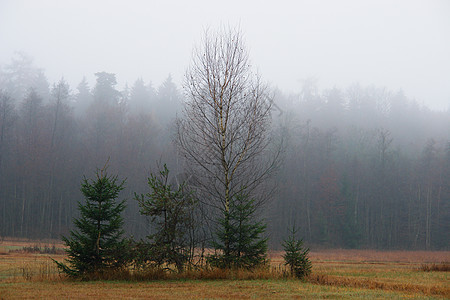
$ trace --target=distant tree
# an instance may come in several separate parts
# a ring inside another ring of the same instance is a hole
[[[300,279],[308,276],[311,272],[312,265],[310,261],[308,256],[309,252],[309,248],[303,247],[303,241],[296,238],[297,230],[294,225],[290,232],[291,232],[290,236],[285,240],[282,245],[284,249],[285,253],[283,256],[286,265],[290,267],[290,271],[292,275]]]
[[[158,97],[167,104],[173,103],[177,103],[180,99],[179,100],[180,97],[179,92],[174,82],[173,81],[172,77],[169,73],[169,75],[166,79],[160,86],[158,89]]]
[[[69,105],[69,99],[70,95],[69,86],[67,82],[62,78],[58,83],[53,85],[51,92],[52,98],[50,107],[52,112],[52,116],[53,122],[51,133],[51,146],[51,152],[55,146],[61,138],[63,134],[64,130],[64,120],[71,111],[71,107]]]
[[[436,145],[436,141],[433,139],[429,139],[426,143],[422,152],[419,162],[420,181],[418,187],[418,193],[420,193],[421,200],[422,225],[424,229],[425,244],[426,250],[430,249],[432,242],[433,221],[437,216],[435,210],[436,206],[436,193],[432,191],[435,191],[443,189],[437,186],[439,185],[441,175],[439,173],[440,166],[439,157],[439,151]]]
[[[78,205],[81,216],[73,221],[78,231],[70,231],[70,237],[63,237],[64,244],[68,247],[66,251],[68,255],[67,261],[69,265],[60,262],[56,262],[59,269],[63,272],[72,277],[81,278],[88,278],[93,275],[99,275],[108,270],[116,270],[124,266],[128,263],[129,259],[127,247],[128,241],[120,237],[123,235],[123,219],[121,214],[125,208],[125,200],[115,203],[119,193],[124,187],[125,181],[118,182],[117,176],[108,176],[105,169],[97,171],[95,179],[91,180],[84,178],[81,186],[81,190],[85,198],[85,203],[78,202]]]
[[[0,89],[2,89],[10,95],[13,100],[20,100],[26,97],[30,88],[34,89],[39,96],[47,100],[49,93],[49,85],[44,73],[42,70],[33,65],[33,58],[22,52],[16,52],[12,58],[10,63],[5,65],[3,72],[0,72]]]
[[[93,92],[94,100],[99,101],[105,103],[113,104],[113,105],[118,103],[120,99],[120,93],[115,87],[117,83],[115,74],[111,73],[103,72],[98,72],[94,74],[97,77],[95,86]]]
[[[332,127],[342,128],[346,125],[345,110],[345,105],[343,95],[341,91],[335,87],[335,88],[325,91],[323,96],[324,100],[323,106],[320,110],[321,117],[319,121],[323,122],[322,128],[334,128]]]
[[[377,225],[374,229],[375,238],[377,239],[377,243],[383,247],[391,247],[390,235],[391,236],[390,230],[393,226],[392,222],[396,219],[392,215],[393,212],[391,200],[393,198],[388,196],[393,194],[393,190],[396,188],[392,186],[393,181],[390,177],[392,173],[392,145],[393,139],[389,130],[382,128],[376,132],[377,141],[376,148],[377,152],[376,155],[378,156],[374,164],[373,173],[375,176],[372,181],[374,189],[372,198],[374,203],[370,203],[375,207],[371,210],[374,213],[373,217]]]
[[[323,105],[323,98],[320,93],[318,89],[318,83],[316,78],[308,78],[303,80],[301,90],[298,97],[302,106],[302,121],[305,122],[309,119],[314,120],[314,124],[315,123],[322,118],[319,117],[319,113],[321,116],[321,108]]]
[[[330,166],[322,175],[320,179],[320,196],[317,208],[316,213],[320,215],[321,219],[317,226],[320,227],[319,234],[319,238],[323,244],[330,243],[335,245],[340,243],[340,236],[342,232],[341,223],[345,212],[342,201],[341,189],[339,188],[338,175],[334,167]]]
[[[145,84],[142,78],[136,80],[131,89],[130,94],[129,104],[130,112],[135,114],[150,113],[152,104],[153,96],[148,88]]]
[[[8,172],[9,167],[12,163],[14,157],[13,148],[13,137],[12,139],[16,117],[16,113],[13,101],[7,94],[0,90],[0,199],[2,199],[0,207],[0,218],[2,219],[0,223],[0,235],[4,236],[9,228],[14,224],[14,220],[15,214],[9,213],[14,210],[7,206],[14,201],[8,201],[9,196],[8,191],[13,189],[9,188],[14,185],[14,181],[11,177],[11,172]]]
[[[5,156],[7,147],[8,145],[7,141],[9,141],[9,137],[11,133],[14,122],[16,118],[15,113],[15,109],[13,101],[9,95],[0,90],[0,179],[1,181],[2,167],[2,163]]]
[[[22,173],[19,184],[23,186],[22,197],[15,200],[21,202],[20,231],[20,236],[26,236],[29,234],[34,234],[35,227],[37,226],[36,213],[41,211],[33,211],[32,206],[37,207],[40,203],[43,195],[38,192],[45,183],[46,179],[44,175],[47,168],[47,162],[48,144],[46,140],[47,136],[47,122],[44,111],[43,100],[35,91],[34,89],[30,89],[28,95],[22,102],[19,108],[19,116],[18,133],[19,141],[16,149],[17,158],[21,163],[17,165],[18,171]]]
[[[171,123],[175,119],[176,115],[180,110],[180,106],[182,98],[178,89],[173,80],[170,74],[163,83],[158,87],[157,94],[156,110],[159,121],[165,125]]]
[[[74,109],[77,116],[78,117],[84,116],[85,112],[86,114],[87,109],[91,104],[93,100],[93,95],[91,94],[89,86],[87,81],[85,77],[83,77],[82,81],[78,84],[77,88],[77,92],[75,95],[75,100]]]
[[[234,200],[230,202],[230,211],[224,211],[224,215],[219,221],[219,227],[216,233],[218,239],[211,244],[219,253],[212,255],[208,258],[209,263],[213,266],[221,268],[253,268],[264,264],[266,260],[267,248],[267,238],[263,237],[266,227],[262,221],[255,220],[255,200],[250,198],[243,191],[235,196]]]
[[[62,207],[68,207],[65,204],[74,200],[74,194],[67,191],[77,188],[75,184],[68,186],[67,183],[72,182],[74,178],[79,178],[80,174],[76,167],[78,159],[76,154],[78,149],[75,145],[78,145],[79,137],[76,131],[75,121],[70,101],[71,98],[70,89],[68,84],[63,78],[52,86],[50,103],[45,107],[47,118],[47,143],[46,164],[47,170],[45,178],[48,182],[46,191],[43,186],[41,187],[45,194],[46,201],[42,210],[44,215],[55,217],[51,218],[41,218],[42,225],[44,225],[48,228],[58,228],[57,232],[60,233],[59,229],[63,221],[62,211]],[[71,172],[67,172],[67,168],[71,168]],[[65,158],[71,157],[70,161]]]
[[[358,224],[357,212],[358,206],[357,200],[355,196],[351,190],[351,185],[347,177],[344,177],[342,184],[342,196],[344,201],[345,207],[345,211],[341,221],[341,226],[340,230],[342,237],[342,245],[347,248],[358,248],[360,245],[362,228]]]
[[[450,222],[447,220],[450,220],[450,140],[446,145],[442,160],[442,177],[441,175],[442,183],[442,195],[439,195],[440,197],[438,205],[442,206],[438,210],[437,222],[436,227],[437,229],[435,241],[437,245],[440,249],[449,249],[450,245]]]
[[[159,267],[164,265],[171,266],[175,266],[180,273],[193,256],[195,245],[190,237],[189,233],[193,228],[193,212],[196,202],[192,194],[188,190],[184,182],[176,188],[169,184],[169,170],[165,164],[158,176],[152,174],[148,180],[148,184],[151,189],[150,193],[138,195],[136,193],[135,198],[138,202],[141,209],[141,214],[149,216],[154,228],[155,233],[148,236],[150,243],[142,243],[137,246],[144,251],[139,258],[144,264],[147,260]]]
[[[94,100],[88,108],[84,125],[86,126],[87,131],[85,136],[86,142],[86,147],[89,152],[88,157],[92,159],[91,162],[92,165],[98,165],[101,161],[105,161],[108,157],[112,157],[114,162],[118,161],[117,157],[119,156],[124,124],[126,123],[126,108],[125,103],[121,103],[121,93],[114,87],[117,83],[114,74],[104,72],[96,73],[97,79],[93,92]]]
[[[44,100],[48,100],[50,97],[50,86],[47,78],[45,74],[42,70],[39,70],[37,78],[33,86],[34,90],[35,89],[39,96],[41,96]]]

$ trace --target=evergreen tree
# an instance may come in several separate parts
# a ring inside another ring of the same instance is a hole
[[[85,203],[78,203],[81,216],[73,221],[78,231],[70,231],[70,237],[62,237],[63,241],[68,248],[66,251],[69,257],[67,261],[69,265],[62,263],[56,262],[60,270],[72,277],[87,278],[92,274],[101,275],[105,270],[118,269],[126,265],[128,261],[127,240],[121,238],[123,232],[123,219],[121,214],[125,208],[125,199],[118,203],[115,201],[120,191],[124,189],[125,180],[119,183],[116,176],[108,176],[104,170],[97,171],[95,180],[83,179],[81,190],[85,198]]]
[[[85,114],[88,108],[92,103],[93,99],[93,96],[90,90],[86,77],[83,77],[82,81],[78,84],[77,88],[77,92],[75,95],[74,99],[75,101],[74,106],[74,110],[77,117],[84,117]]]
[[[296,277],[301,279],[309,275],[311,272],[312,265],[310,261],[308,256],[309,252],[309,248],[303,248],[303,239],[297,240],[296,237],[297,229],[295,229],[295,224],[291,230],[291,234],[288,239],[284,241],[282,245],[284,249],[285,253],[283,256],[286,265],[290,267],[291,274]]]
[[[148,179],[148,184],[151,189],[150,193],[138,195],[136,193],[135,198],[139,203],[141,210],[141,214],[149,216],[154,226],[155,233],[148,235],[149,243],[142,242],[137,245],[138,251],[138,264],[145,264],[146,261],[156,264],[157,267],[174,265],[179,273],[183,270],[186,263],[190,261],[193,256],[195,244],[193,240],[195,234],[192,234],[195,229],[193,214],[196,202],[192,194],[187,189],[185,181],[175,189],[169,183],[169,170],[165,164],[163,170],[159,170],[159,176],[152,175]]]
[[[102,72],[95,73],[96,79],[96,84],[93,90],[93,94],[94,100],[99,102],[103,104],[106,103],[113,105],[119,104],[121,94],[115,87],[117,83],[115,74],[112,73]]]
[[[220,268],[253,268],[265,263],[267,250],[267,238],[262,237],[267,226],[261,221],[255,221],[255,200],[250,198],[242,191],[231,201],[229,211],[224,210],[224,216],[219,221],[219,228],[217,232],[218,241],[214,241],[212,245],[215,249],[220,251],[220,254],[211,255],[208,260],[211,265]]]

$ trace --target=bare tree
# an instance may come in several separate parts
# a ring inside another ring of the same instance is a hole
[[[223,212],[229,212],[230,204],[234,196],[243,189],[251,195],[256,196],[257,190],[278,163],[279,151],[269,158],[270,133],[272,100],[269,95],[268,86],[262,83],[260,77],[252,72],[240,30],[222,30],[214,33],[206,31],[200,48],[194,49],[192,63],[186,74],[184,85],[186,99],[182,118],[177,119],[177,129],[176,142],[179,150],[186,160],[187,166],[196,182],[197,187],[202,194],[201,200]],[[256,197],[261,204],[262,197]]]

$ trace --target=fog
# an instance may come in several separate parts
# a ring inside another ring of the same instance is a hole
[[[124,216],[126,233],[138,238],[146,236],[152,230],[147,219],[141,215],[133,195],[148,192],[147,177],[165,162],[176,181],[194,177],[173,141],[178,132],[174,120],[186,115],[192,95],[183,88],[183,76],[193,60],[192,51],[208,30],[222,33],[239,28],[247,48],[237,44],[251,59],[250,71],[238,79],[247,80],[255,69],[271,87],[261,84],[267,114],[264,123],[264,148],[254,160],[244,160],[254,166],[278,152],[275,174],[253,196],[269,200],[258,208],[258,217],[265,218],[271,248],[279,247],[288,227],[296,224],[308,245],[324,247],[450,250],[450,1],[281,1],[263,6],[255,1],[229,1],[221,5],[203,1],[141,1],[0,1],[0,237],[57,238],[73,229],[73,218],[78,215],[77,202],[82,200],[80,181],[108,163],[108,171],[128,180],[121,196],[128,200]],[[237,108],[242,121],[252,118]],[[191,76],[191,87],[201,77]],[[199,90],[211,93],[209,84]],[[254,91],[242,93],[244,99]],[[202,146],[215,144],[201,141]],[[262,105],[246,105],[260,109]],[[209,83],[210,75],[202,77]]]
[[[205,29],[223,26],[239,26],[244,34],[250,51],[251,60],[265,80],[287,93],[299,93],[305,78],[315,78],[320,88],[344,88],[354,83],[386,87],[391,90],[402,90],[406,96],[433,109],[444,110],[449,108],[450,100],[450,2],[445,0],[419,1],[404,0],[400,1],[274,1],[262,4],[258,1],[227,1],[225,5],[208,1],[59,1],[55,0],[29,1],[1,0],[0,5],[0,65],[7,64],[16,51],[22,51],[33,57],[36,65],[44,69],[49,81],[54,83],[63,76],[73,88],[86,76],[91,86],[95,83],[94,72],[104,71],[117,74],[118,85],[132,84],[138,76],[159,86],[170,73],[176,84],[180,84],[190,59],[193,45],[197,43]]]

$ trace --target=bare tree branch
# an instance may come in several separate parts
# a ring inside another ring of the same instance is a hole
[[[176,142],[179,151],[186,160],[186,164],[203,196],[202,201],[214,207],[227,211],[235,194],[245,188],[256,197],[256,191],[278,165],[280,151],[268,159],[269,132],[271,124],[271,113],[273,102],[269,95],[268,85],[263,84],[259,76],[252,72],[240,30],[222,30],[215,33],[206,32],[200,48],[194,49],[192,64],[186,73],[184,87],[186,94],[186,101],[182,118],[177,119],[177,131]],[[257,197],[261,202],[264,197]]]

